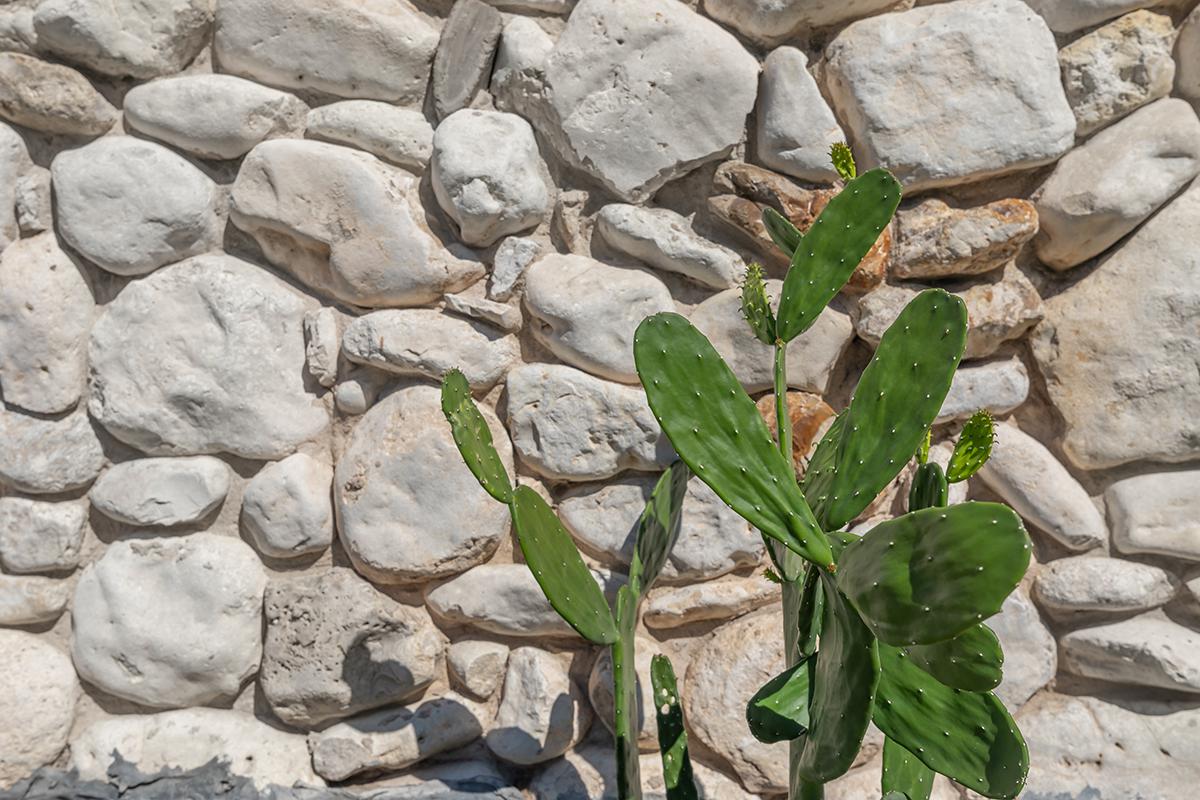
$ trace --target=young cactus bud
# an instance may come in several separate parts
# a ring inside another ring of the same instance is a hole
[[[742,288],[741,302],[744,316],[756,338],[765,344],[772,345],[776,342],[775,319],[770,304],[770,298],[767,294],[761,266],[756,263],[751,263],[746,271]]]
[[[948,483],[940,465],[935,462],[927,462],[919,465],[913,477],[908,500],[908,511],[914,511],[927,508],[946,507],[948,500]]]
[[[834,143],[830,149],[830,157],[834,167],[843,181],[849,181],[858,176],[857,175],[856,167],[852,152],[846,143]]]
[[[973,415],[964,426],[950,460],[947,471],[947,480],[952,483],[959,482],[967,479],[977,472],[989,458],[994,440],[994,423],[988,410],[980,410]]]

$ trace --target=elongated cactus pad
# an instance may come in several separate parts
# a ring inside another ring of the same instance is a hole
[[[781,249],[790,258],[804,236],[793,223],[773,208],[767,206],[762,213],[762,219],[764,226],[775,245]]]
[[[964,301],[938,288],[920,293],[905,308],[883,336],[870,363],[864,371],[843,420],[834,474],[813,508],[824,530],[837,529],[858,515],[900,471],[916,451],[940,409],[965,346],[967,323]]]
[[[810,723],[810,670],[812,666],[812,658],[806,658],[765,683],[748,702],[746,713],[747,722],[753,736],[761,742],[771,743],[796,739],[806,732]]]
[[[847,182],[844,190],[831,199],[793,252],[791,266],[786,276],[777,315],[777,334],[785,342],[790,341],[812,326],[825,307],[838,293],[889,223],[900,201],[901,185],[886,169],[875,169]]]
[[[830,146],[830,157],[835,169],[839,175],[844,181],[848,181],[854,178],[857,174],[856,165],[851,151],[846,143],[840,142]]]
[[[678,537],[681,527],[683,502],[691,472],[683,461],[676,461],[660,477],[640,518],[633,560],[630,567],[628,584],[633,592],[640,597],[651,587],[661,571]]]
[[[836,579],[839,586],[881,641],[896,645],[927,644],[951,638],[998,612],[1002,603],[1023,577],[1030,559],[1030,541],[1018,515],[1005,505],[987,502],[970,502],[952,506],[916,511],[879,524],[843,550]]]
[[[513,493],[511,512],[519,543],[526,562],[550,603],[558,614],[586,639],[597,644],[611,644],[618,636],[616,624],[602,592],[580,556],[571,537],[562,526],[554,512],[538,494],[528,487],[520,486]]]
[[[992,693],[973,693],[947,687],[909,661],[898,649],[880,644],[879,654],[882,671],[874,712],[874,723],[890,738],[896,741],[930,768],[987,797],[1008,799],[1016,797],[1023,787],[1028,768],[1028,755],[1023,737],[1001,702]]]
[[[810,561],[828,567],[833,561],[829,543],[818,526],[788,464],[775,445],[755,405],[706,337],[679,314],[661,313],[644,319],[636,331],[634,350],[636,364],[650,407],[681,458],[723,501],[762,532]]]
[[[665,655],[654,655],[651,664],[651,677],[657,716],[658,736],[668,800],[697,800],[698,796],[688,752],[687,738],[676,678],[670,661]]]
[[[927,508],[943,507],[947,505],[948,499],[948,482],[940,465],[935,462],[927,462],[919,465],[914,475],[908,498],[908,509],[912,511]]]
[[[948,465],[947,478],[950,482],[959,482],[967,479],[980,469],[990,456],[994,440],[994,424],[990,413],[985,410],[980,410],[973,415],[963,427]]]
[[[615,741],[618,790],[619,798],[640,797],[641,787],[638,736],[641,720],[635,661],[635,632],[638,620],[639,597],[627,583],[618,590],[616,606],[616,618],[618,629],[618,638],[610,647],[614,709],[613,728]]]
[[[994,689],[1002,681],[1003,652],[996,635],[984,623],[978,623],[952,639],[930,644],[912,646],[904,649],[910,661],[933,676],[942,683],[948,686],[974,692],[985,692]]]
[[[881,789],[885,796],[895,791],[908,800],[929,800],[931,794],[934,772],[893,739],[884,737]]]
[[[809,506],[815,509],[820,497],[828,495],[836,470],[837,455],[845,412],[836,417],[819,442],[809,462],[800,484]]]
[[[512,488],[503,463],[494,447],[491,433],[484,419],[473,402],[467,380],[459,370],[451,370],[442,381],[441,398],[442,410],[451,427],[453,438],[464,461],[483,488],[495,499],[506,504],[511,501]]]
[[[756,338],[765,344],[773,345],[776,339],[774,314],[771,309],[770,298],[767,294],[761,266],[756,263],[751,263],[746,271],[742,287],[741,297],[742,313]]]

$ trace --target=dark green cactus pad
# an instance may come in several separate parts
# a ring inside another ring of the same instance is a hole
[[[793,223],[773,208],[765,207],[762,213],[762,221],[772,241],[790,258],[803,237],[802,233],[797,229]]]
[[[765,743],[774,743],[798,738],[806,732],[810,723],[809,707],[811,686],[810,677],[812,659],[807,657],[770,680],[757,691],[747,705],[746,716],[751,733],[757,739]]]
[[[908,501],[908,510],[913,511],[927,508],[946,507],[948,500],[948,483],[942,468],[935,462],[926,462],[919,465],[915,472],[909,494]]]
[[[992,693],[973,693],[947,687],[908,660],[899,649],[880,644],[879,655],[883,674],[879,684],[874,712],[874,722],[889,738],[893,739],[933,770],[986,797],[1008,799],[1016,797],[1023,787],[1028,769],[1028,754],[1023,737],[1001,702]]]
[[[941,407],[962,354],[966,342],[967,318],[964,302],[941,289],[925,290],[910,302],[884,334],[872,360],[865,369],[844,417],[833,477],[813,508],[824,531],[838,529],[857,516],[904,467],[918,448]]]
[[[790,268],[786,276],[777,315],[777,335],[785,342],[790,341],[812,326],[825,307],[838,293],[889,223],[900,201],[901,185],[886,169],[875,169],[849,181],[841,192],[830,200],[793,253]]]
[[[837,583],[881,641],[901,646],[932,643],[951,638],[998,612],[1003,602],[1023,577],[1030,559],[1030,541],[1018,515],[1005,505],[987,502],[970,502],[948,507],[919,510],[881,523],[844,549],[839,560]]]
[[[929,800],[931,794],[934,772],[893,739],[885,738],[883,753],[881,789],[885,797],[893,792],[908,800]]]
[[[990,413],[985,410],[979,410],[964,425],[949,462],[947,472],[949,482],[959,482],[967,479],[977,472],[986,462],[990,456],[994,440],[994,424]]]
[[[845,412],[836,417],[819,442],[808,464],[800,484],[803,492],[811,508],[816,508],[819,498],[828,494],[836,470],[837,455]]]
[[[843,181],[849,181],[856,177],[857,173],[856,165],[851,150],[845,142],[839,142],[830,146],[830,159],[835,169]]]
[[[947,686],[974,692],[987,692],[997,687],[1002,680],[1003,656],[1002,648],[994,632],[982,623],[978,623],[952,639],[934,643],[903,648],[911,662],[927,672]]]
[[[799,630],[797,642],[800,656],[810,656],[816,649],[821,630],[824,604],[823,586],[817,569],[809,567],[805,577],[797,614]]]
[[[641,786],[638,738],[642,711],[640,706],[634,655],[635,635],[638,619],[639,597],[627,583],[619,588],[616,602],[617,640],[610,646],[614,708],[613,728],[615,740],[618,793],[619,797],[635,797],[639,795]]]
[[[640,518],[634,554],[629,573],[628,586],[640,597],[650,588],[660,573],[678,537],[681,527],[683,502],[691,472],[683,461],[676,461],[660,477]]]
[[[773,345],[776,339],[774,314],[771,309],[770,298],[767,294],[761,266],[751,262],[746,271],[743,282],[741,296],[742,312],[756,338],[765,344]]]
[[[539,495],[527,486],[520,486],[514,492],[510,508],[520,547],[526,562],[555,611],[583,637],[596,644],[612,644],[618,637],[616,624],[602,592],[578,552],[569,534],[562,526],[554,512]]]
[[[704,335],[679,314],[660,313],[644,319],[637,329],[634,347],[636,366],[651,409],[681,458],[729,506],[765,534],[805,558],[826,567],[833,563],[831,550],[795,480],[794,473],[777,448],[753,401]]]
[[[668,800],[697,800],[698,796],[688,751],[687,738],[676,678],[670,661],[665,655],[654,655],[651,664],[651,677],[657,716],[658,737]]]
[[[502,461],[494,447],[491,432],[472,399],[468,382],[459,370],[451,370],[443,380],[441,391],[442,410],[450,426],[457,447],[466,464],[483,488],[495,499],[506,504],[511,501],[512,491],[510,481]]]

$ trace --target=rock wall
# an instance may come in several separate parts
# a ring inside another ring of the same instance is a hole
[[[672,453],[648,410],[631,362],[631,333],[644,315],[676,308],[708,334],[752,393],[770,391],[767,353],[739,319],[736,284],[752,259],[778,279],[785,269],[758,220],[767,205],[808,226],[830,195],[829,144],[848,139],[861,164],[890,167],[908,189],[899,214],[833,307],[792,347],[789,398],[801,457],[848,393],[884,329],[921,285],[943,285],[963,297],[972,317],[966,359],[939,419],[934,456],[944,459],[963,419],[980,406],[1003,418],[994,459],[953,498],[1002,498],[1033,530],[1038,563],[992,624],[1008,652],[1002,696],[1016,710],[1033,754],[1027,798],[1192,798],[1200,775],[1200,184],[1200,13],[1194,0],[906,0],[420,0],[0,0],[0,719],[0,788],[11,796],[174,797],[186,791],[344,798],[340,785],[378,797],[443,796],[465,785],[547,799],[613,796],[605,662],[557,619],[514,550],[507,518],[463,468],[439,409],[436,379],[458,365],[484,406],[507,467],[552,501],[606,588],[620,583],[640,505]],[[683,535],[646,607],[639,658],[669,652],[682,676],[698,772],[708,798],[771,797],[786,788],[785,748],[752,741],[742,720],[746,697],[780,667],[779,602],[758,536],[698,482],[689,488]],[[830,798],[877,797],[878,734]],[[893,512],[906,493],[903,474],[856,523],[861,529]],[[642,771],[661,782],[650,719]]]

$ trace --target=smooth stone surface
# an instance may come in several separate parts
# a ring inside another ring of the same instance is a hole
[[[17,197],[22,179],[33,170],[33,165],[24,140],[18,132],[8,125],[0,122],[0,250],[19,238],[21,231],[16,212]]]
[[[829,182],[839,178],[831,163],[829,155],[831,145],[847,140],[845,135],[807,68],[808,60],[802,51],[793,47],[780,47],[770,52],[764,62],[757,107],[756,152],[758,161],[770,168],[806,181]],[[794,3],[794,7],[803,7],[803,3]]]
[[[101,558],[85,569],[76,587],[72,610],[71,650],[76,670],[83,679],[108,693],[151,707],[173,708],[229,701],[238,693],[244,681],[258,670],[262,647],[262,598],[267,578],[254,551],[238,538],[195,532],[183,537],[125,540],[112,543]]]
[[[174,264],[126,287],[107,307],[93,328],[90,344],[91,394],[88,406],[92,416],[115,437],[152,455],[181,455],[226,452],[248,458],[275,459],[288,455],[300,444],[322,434],[329,422],[326,408],[304,387],[305,356],[302,321],[310,302],[265,269],[226,255],[209,255]]]
[[[370,585],[349,569],[338,569],[298,578],[275,580],[268,586],[264,600],[266,632],[259,682],[263,695],[277,717],[292,726],[305,728],[388,704],[402,702],[424,690],[441,670],[444,637],[435,629],[425,609],[402,605]]]
[[[532,332],[534,337],[565,362],[603,378],[628,383],[638,383],[633,356],[633,337],[638,324],[646,317],[662,311],[675,311],[674,303],[666,286],[649,272],[633,268],[613,267],[584,256],[553,253],[542,257],[525,271],[525,306],[532,318]]]
[[[955,372],[949,391],[937,416],[938,423],[967,418],[980,409],[986,409],[994,415],[1003,415],[1018,407],[1027,399],[1030,388],[1030,380],[1027,369],[1019,357],[1014,356],[1008,359],[983,363],[978,365],[961,367]]]
[[[1030,201],[1015,198],[1000,200],[971,208],[952,208],[941,200],[929,199],[909,209],[902,209],[897,214],[897,237],[892,253],[891,276],[904,279],[937,279],[979,275],[1002,267],[1018,253],[1023,245],[1036,235],[1039,222],[1036,208]]]
[[[1068,33],[1093,26],[1136,9],[1158,6],[1164,4],[1164,0],[1024,0],[1028,5],[1044,18],[1050,29],[1057,33]]]
[[[0,631],[0,710],[6,723],[0,730],[0,787],[5,787],[30,774],[35,768],[51,763],[65,747],[75,715],[75,702],[80,689],[78,681],[66,655],[42,639],[31,634],[17,631]]]
[[[79,565],[88,511],[87,504],[75,501],[51,502],[9,496],[0,499],[0,562],[6,571],[14,573],[52,572],[73,569]]]
[[[663,208],[649,208],[625,204],[607,204],[597,215],[595,225],[605,241],[615,249],[657,269],[684,275],[703,286],[715,289],[728,289],[737,285],[746,268],[740,256],[730,249],[705,239],[693,230],[689,220],[676,212]]]
[[[1167,98],[1148,105],[1103,131],[1063,158],[1035,196],[1042,227],[1035,244],[1039,259],[1052,269],[1065,270],[1101,253],[1132,231],[1200,173],[1200,120],[1193,109],[1183,100]]]
[[[484,274],[481,265],[460,259],[446,251],[428,229],[418,197],[417,180],[408,173],[385,164],[369,154],[322,142],[299,140],[271,140],[256,147],[243,162],[231,194],[231,221],[254,237],[270,261],[311,288],[345,302],[363,306],[417,305],[435,301],[441,294],[472,283]]]
[[[696,622],[733,619],[756,609],[778,601],[781,595],[780,585],[758,575],[746,578],[736,578],[687,586],[658,588],[651,591],[644,606],[643,619],[647,628],[670,629]]]
[[[338,359],[341,343],[338,328],[338,314],[332,307],[322,307],[306,312],[303,321],[305,344],[306,370],[322,387],[329,387],[337,383]]]
[[[111,467],[95,482],[88,494],[92,507],[114,520],[132,525],[151,526],[170,526],[196,522],[206,517],[223,503],[230,486],[231,472],[224,462],[209,455],[180,458],[151,458],[128,461]]]
[[[551,364],[529,364],[515,367],[508,375],[508,425],[514,449],[523,463],[544,477],[555,480],[582,481],[608,478],[626,469],[652,471],[665,468],[675,459],[674,451],[661,431],[641,389],[601,380],[571,367]]]
[[[484,640],[467,639],[455,642],[447,648],[447,667],[452,680],[469,694],[478,699],[485,700],[493,695],[500,686],[505,674],[509,652],[509,648],[501,643]]]
[[[288,558],[324,551],[331,544],[334,533],[334,516],[330,497],[333,472],[331,467],[303,453],[296,453],[280,461],[269,464],[256,474],[245,487],[242,504],[242,522],[260,552],[271,557]]]
[[[486,298],[482,284],[477,283],[460,293],[449,294],[444,297],[445,308],[460,315],[485,322],[506,332],[515,333],[519,332],[525,322],[519,306],[497,302]]]
[[[222,0],[217,5],[213,51],[219,69],[267,84],[296,89],[310,89],[342,97],[371,99],[418,105],[425,93],[439,31],[406,0],[375,0],[366,4],[355,0],[319,0],[298,4],[285,0]]]
[[[84,147],[59,153],[51,164],[59,232],[65,242],[98,266],[119,275],[135,276],[149,273],[160,267],[215,248],[220,243],[221,229],[216,211],[217,189],[213,181],[188,161],[160,145],[129,136],[109,136],[97,140]]]
[[[1200,101],[1200,10],[1193,10],[1179,27],[1175,46],[1175,56],[1176,70],[1175,89],[1178,94],[1194,102]]]
[[[501,703],[485,739],[488,747],[496,756],[513,763],[523,765],[540,763],[561,755],[581,740],[592,720],[592,713],[584,693],[572,679],[560,657],[533,647],[519,647],[510,654]]]
[[[1019,586],[1002,604],[1000,612],[986,621],[1000,641],[1004,653],[1003,676],[1002,682],[994,691],[1011,712],[1015,712],[1035,694],[1054,679],[1059,664],[1055,638],[1043,623],[1025,588]]]
[[[51,414],[73,409],[83,393],[86,379],[88,334],[95,315],[95,304],[89,282],[81,266],[59,247],[52,232],[13,242],[0,253],[0,385],[5,403],[36,413]]]
[[[641,635],[635,635],[634,656],[636,695],[636,709],[632,710],[637,720],[637,745],[640,752],[656,752],[659,748],[659,737],[653,685],[650,679],[652,658],[657,655],[662,655],[662,649],[656,641]],[[614,735],[615,706],[613,692],[613,676],[611,650],[605,647],[597,655],[587,680],[588,698],[598,720]]]
[[[509,529],[508,509],[485,493],[463,462],[441,410],[439,389],[421,384],[399,390],[373,406],[356,425],[335,468],[334,497],[341,541],[357,570],[373,581],[385,583],[413,583],[456,574],[489,558]],[[485,409],[483,413],[508,475],[515,474],[506,433],[493,413]]]
[[[0,450],[0,481],[20,491],[36,494],[52,494],[81,488],[90,484],[99,474],[105,463],[105,456],[87,412],[81,408],[63,417],[52,419],[29,416],[0,407],[0,439],[6,443]]]
[[[0,118],[44,133],[89,136],[99,135],[111,129],[119,116],[117,111],[77,70],[18,53],[0,53]]]
[[[1064,669],[1078,675],[1129,685],[1155,687],[1200,694],[1200,634],[1169,620],[1157,611],[1145,615],[1106,625],[1073,631],[1061,637],[1060,644]]]
[[[1179,582],[1172,574],[1158,567],[1121,559],[1079,556],[1055,560],[1041,569],[1035,583],[1037,597],[1042,606],[1054,612],[1109,612],[1114,613],[1151,610],[1170,601],[1179,590]]]
[[[827,47],[826,82],[833,104],[859,146],[860,168],[883,166],[893,171],[909,191],[969,182],[1050,162],[1072,147],[1076,123],[1061,85],[1054,38],[1043,22],[1020,0],[957,0],[859,21],[845,28]],[[928,102],[932,98],[958,98],[954,103]]]
[[[363,150],[387,162],[416,173],[423,172],[432,153],[433,139],[433,127],[419,111],[397,107],[389,103],[367,100],[346,100],[314,108],[308,112],[305,133],[306,137]]]
[[[541,247],[536,240],[524,237],[511,236],[504,239],[497,248],[493,257],[493,266],[486,294],[490,299],[503,302],[509,300],[518,290],[523,288],[524,273],[528,266],[536,261],[541,251]]]
[[[134,130],[172,145],[202,158],[217,159],[237,159],[265,139],[298,135],[303,129],[308,106],[293,95],[266,87],[238,77],[219,74],[200,74],[168,78],[136,86],[126,94],[123,106],[125,120]]]
[[[442,30],[432,67],[432,82],[433,108],[438,119],[443,120],[459,110],[470,106],[491,75],[493,61],[503,26],[503,17],[496,9],[480,0],[457,0],[451,9]]]
[[[0,574],[0,626],[39,625],[57,620],[65,611],[71,598],[71,587],[68,581],[36,576]],[[0,755],[0,778],[3,774],[3,759]]]
[[[1200,501],[1195,488],[1200,484],[1200,470],[1145,474],[1114,482],[1105,493],[1114,546],[1123,553],[1151,553],[1191,560],[1200,560]]]

